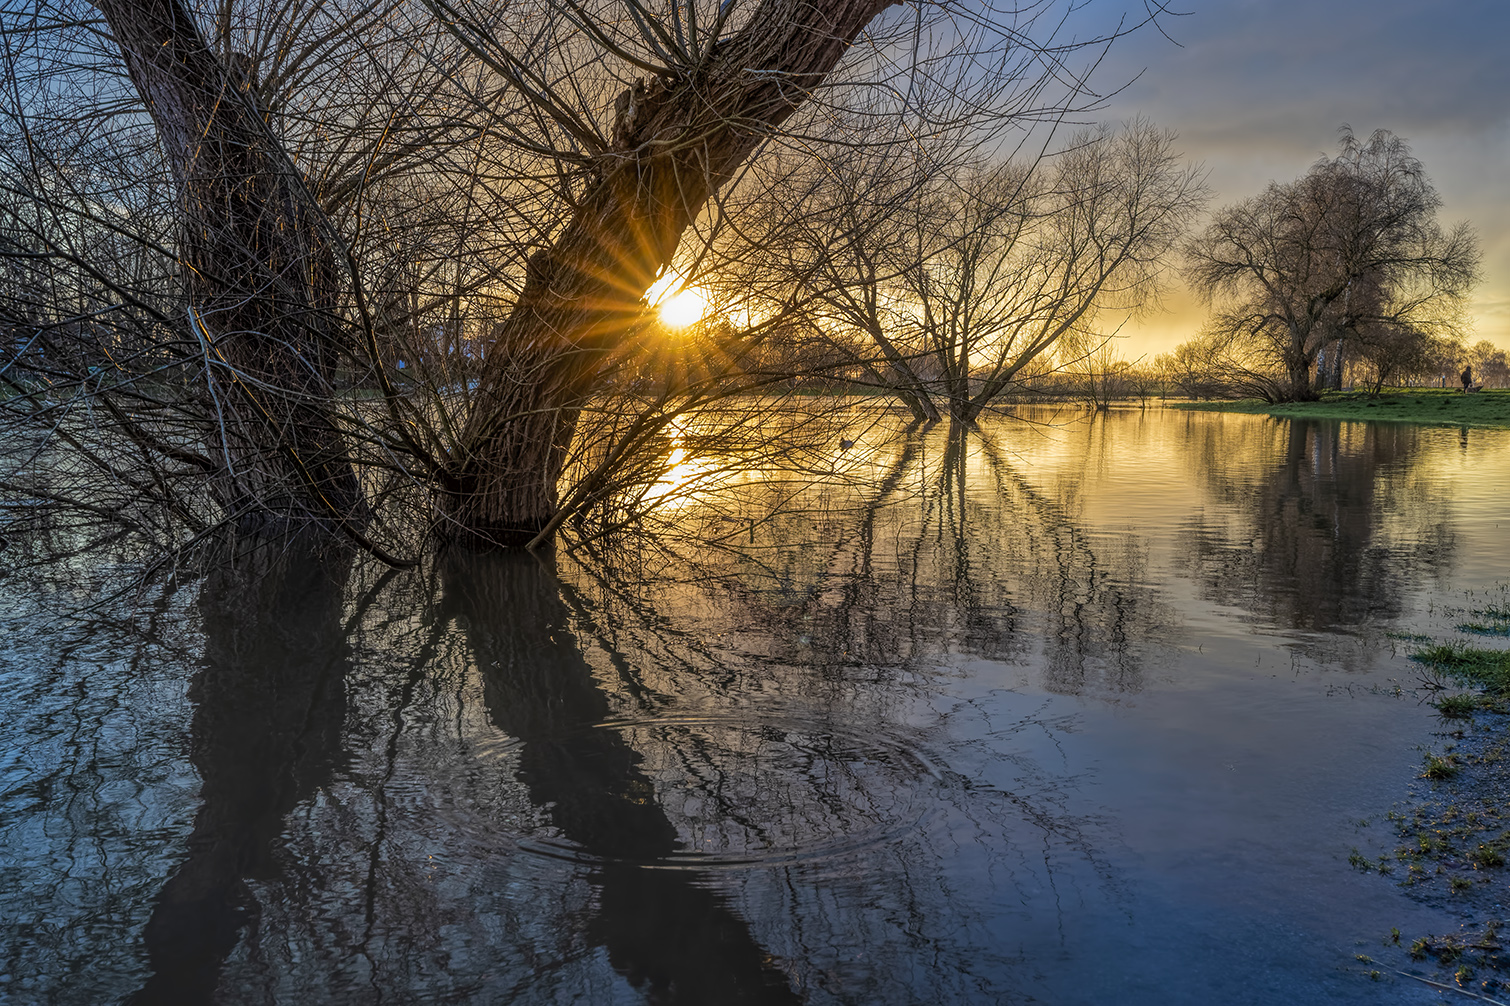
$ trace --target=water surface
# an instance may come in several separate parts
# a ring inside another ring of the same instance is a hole
[[[63,618],[127,570],[83,567],[57,596],[8,575],[0,673],[0,921],[5,937],[0,996],[16,1002],[1170,1003],[1433,1002],[1438,993],[1392,973],[1412,965],[1383,935],[1454,930],[1464,911],[1451,900],[1348,868],[1348,851],[1391,840],[1384,814],[1401,799],[1443,728],[1419,698],[1402,633],[1450,638],[1469,591],[1493,590],[1510,564],[1510,434],[1151,410],[1074,421],[1044,413],[954,440],[941,428],[885,442],[857,413],[858,444],[834,454],[846,478],[798,493],[775,518],[760,503],[793,497],[784,474],[748,472],[744,512],[687,503],[675,517],[682,536],[551,557],[446,555],[417,573],[392,573],[334,556],[264,555],[193,582],[157,585]]]

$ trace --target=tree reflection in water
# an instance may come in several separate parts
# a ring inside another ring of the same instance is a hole
[[[970,645],[997,658],[1020,651],[1014,612],[951,489],[928,512],[953,516],[946,535],[926,522],[912,553],[939,541],[937,581],[914,577],[907,609],[892,592],[889,567],[803,585],[771,586],[717,573],[647,582],[567,559],[568,580],[536,556],[445,556],[431,576],[391,575],[382,583],[326,559],[322,567],[290,556],[204,584],[205,665],[194,682],[193,763],[204,783],[186,860],[166,882],[145,936],[154,973],[136,1002],[277,1000],[296,994],[324,1002],[364,1002],[378,995],[533,1002],[640,998],[657,1003],[845,1001],[967,1001],[1006,979],[1011,952],[996,944],[993,901],[1033,899],[1060,869],[1092,871],[1067,885],[1099,882],[1097,845],[1068,806],[1064,771],[1000,748],[1016,732],[1053,736],[1060,727],[1028,715],[987,726],[991,738],[951,737],[951,722],[970,710],[939,711],[930,662],[950,632],[927,621],[960,609]],[[831,552],[872,563],[895,536],[894,511],[871,508]],[[895,459],[892,487],[917,476],[918,444]],[[981,870],[995,877],[990,891],[959,892]],[[716,607],[724,635],[696,624]],[[601,963],[624,984],[605,987]],[[911,644],[893,634],[905,619]]]
[[[680,847],[677,830],[658,803],[653,783],[640,768],[642,758],[617,730],[605,729],[612,708],[578,649],[552,568],[535,555],[452,556],[447,556],[441,612],[461,623],[482,676],[486,706],[493,725],[523,745],[518,754],[518,776],[536,807],[548,808],[551,823],[576,851],[595,862],[590,879],[597,891],[594,917],[586,928],[591,939],[606,948],[612,966],[658,1003],[798,1003],[787,979],[724,897],[693,872],[666,868]]]
[[[1190,457],[1222,506],[1193,528],[1185,561],[1213,600],[1248,611],[1266,623],[1316,632],[1355,628],[1400,617],[1405,609],[1404,599],[1420,579],[1441,580],[1451,564],[1455,545],[1448,521],[1450,511],[1438,485],[1422,477],[1414,465],[1421,456],[1422,428],[1400,423],[1350,424],[1320,419],[1248,424],[1242,431],[1250,443],[1234,445],[1237,431],[1201,425]],[[1252,469],[1238,468],[1215,457],[1218,453],[1263,459]]]
[[[810,507],[786,512],[764,525],[752,547],[688,545],[680,554],[706,586],[697,604],[679,606],[676,615],[698,621],[707,605],[725,602],[708,625],[729,624],[755,632],[775,657],[831,668],[854,663],[921,670],[943,661],[975,658],[1033,668],[1033,683],[1062,694],[1120,694],[1140,691],[1146,657],[1175,640],[1180,619],[1146,571],[1146,547],[1131,533],[1096,533],[1079,518],[1073,487],[1038,485],[1033,471],[996,442],[993,431],[945,427],[913,430],[892,452],[875,458],[873,471],[847,488],[825,487]],[[699,537],[713,539],[714,524]]]
[[[445,555],[425,572],[385,574],[338,556],[267,555],[207,579],[197,611],[205,650],[191,688],[190,764],[200,780],[199,803],[143,930],[151,978],[133,985],[136,1002],[396,1001],[621,1002],[972,1002],[1004,1000],[1033,987],[1022,965],[1074,950],[1063,909],[1119,918],[1116,838],[1078,795],[1074,714],[1053,693],[1118,700],[1147,686],[1146,669],[1183,631],[1163,585],[1150,582],[1148,541],[1082,511],[1107,420],[1066,433],[1066,465],[1022,465],[1001,431],[916,431],[861,461],[861,470],[793,502],[789,486],[751,476],[747,511],[683,509],[675,533],[583,557]],[[1394,516],[1400,498],[1427,492],[1413,481],[1409,439],[1337,440],[1333,428],[1300,425],[1288,441],[1234,447],[1232,429],[1191,441],[1213,502],[1184,551],[1209,595],[1319,629],[1403,605],[1388,572],[1435,569],[1452,554],[1445,525]],[[111,849],[114,859],[152,861],[173,830],[159,827]],[[49,827],[91,828],[49,808]]]
[[[204,664],[188,692],[194,704],[190,759],[201,780],[200,807],[186,844],[188,855],[163,888],[144,934],[153,977],[130,1001],[139,1004],[211,1002],[223,964],[248,925],[256,927],[258,902],[246,885],[247,879],[272,880],[282,872],[273,850],[288,812],[327,783],[343,756],[342,733],[346,712],[344,681],[349,648],[343,628],[344,588],[351,562],[345,553],[315,555],[297,548],[262,547],[213,572],[201,591],[200,612],[205,641]]]

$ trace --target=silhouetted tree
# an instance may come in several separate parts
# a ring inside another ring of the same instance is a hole
[[[632,2],[621,19],[558,0],[525,11],[472,2],[101,3],[109,36],[76,0],[57,0],[2,16],[26,27],[3,35],[13,86],[1,107],[6,186],[15,206],[0,213],[6,257],[30,276],[0,314],[13,355],[0,368],[13,393],[2,408],[38,440],[5,445],[17,452],[0,486],[162,543],[201,539],[232,523],[323,520],[391,562],[423,532],[480,545],[537,543],[597,498],[658,477],[669,463],[668,424],[734,393],[768,387],[777,375],[750,373],[772,317],[731,327],[670,398],[633,392],[631,374],[664,348],[643,298],[655,278],[712,252],[715,232],[738,232],[755,155],[779,147],[813,162],[854,146],[854,133],[832,134],[827,124],[841,113],[880,126],[899,117],[966,146],[1024,123],[1097,104],[1071,54],[1101,48],[1137,25],[1120,23],[1097,37],[1060,38],[1059,0],[996,8],[891,10],[891,0],[679,4],[663,9]],[[101,235],[137,250],[136,263],[102,255]],[[11,477],[44,451],[46,477]],[[63,311],[58,303],[87,287],[87,302]],[[167,179],[173,198],[146,199]]]
[[[1455,330],[1464,301],[1476,278],[1480,254],[1475,236],[1465,223],[1444,231],[1435,218],[1441,199],[1404,140],[1382,129],[1363,142],[1344,126],[1338,155],[1320,159],[1303,178],[1287,184],[1272,183],[1262,194],[1219,211],[1204,233],[1187,245],[1187,277],[1197,292],[1217,307],[1208,326],[1213,335],[1251,346],[1284,376],[1279,391],[1286,399],[1305,400],[1315,397],[1310,372],[1322,347],[1366,328],[1425,333]]]
[[[1179,164],[1172,133],[1139,119],[1120,128],[1083,129],[1052,157],[951,164],[948,154],[891,159],[889,171],[866,162],[879,153],[862,152],[831,167],[798,212],[799,250],[793,257],[821,326],[856,335],[873,346],[869,380],[893,391],[920,419],[935,421],[943,414],[968,422],[1045,363],[1062,339],[1087,336],[1105,311],[1137,312],[1156,296],[1163,261],[1206,199],[1201,170]]]

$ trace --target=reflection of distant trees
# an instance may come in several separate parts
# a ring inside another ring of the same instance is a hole
[[[826,1002],[997,1002],[1012,966],[998,940],[977,941],[1002,898],[1026,903],[1043,885],[1075,888],[1076,880],[1053,877],[1071,859],[1105,877],[1091,826],[1070,809],[1065,777],[1015,750],[1013,734],[1053,734],[1069,725],[1030,714],[1003,723],[968,705],[940,714],[935,673],[910,656],[937,655],[921,646],[902,657],[856,646],[844,630],[867,634],[876,626],[855,596],[886,609],[899,596],[884,588],[895,578],[889,553],[879,547],[853,558],[874,563],[864,577],[837,577],[827,590],[811,591],[803,578],[817,569],[799,555],[745,556],[757,569],[719,570],[703,556],[651,584],[599,567],[568,564],[563,589],[582,654],[617,708],[665,815],[676,824],[683,848],[752,857],[751,866],[726,875],[747,892],[741,910],[772,951],[789,958],[795,987],[824,992]],[[851,556],[854,540],[877,541],[896,524],[851,510],[853,538],[832,536],[821,554]],[[930,766],[929,750],[947,750],[976,765],[976,781]],[[937,630],[899,617],[904,644],[927,644]],[[968,892],[984,874],[991,874],[986,905]],[[992,786],[993,774],[1012,779],[1011,791]],[[950,821],[943,835],[924,818]],[[780,872],[761,869],[765,853]]]
[[[290,554],[213,576],[201,589],[203,662],[194,679],[191,767],[202,783],[190,835],[150,839],[175,850],[143,932],[152,975],[138,1001],[366,1001],[949,1002],[1005,1001],[1015,988],[1010,933],[1052,915],[1059,896],[1106,881],[1102,832],[1074,813],[1070,772],[1028,752],[1069,725],[1013,703],[972,705],[940,688],[939,664],[964,656],[1043,667],[1048,688],[1067,693],[1139,689],[1146,651],[1171,619],[1142,576],[1142,548],[1125,537],[1087,534],[1068,487],[1031,479],[987,438],[915,431],[876,463],[874,477],[756,527],[686,555],[609,555],[596,562],[452,555],[425,572],[385,573],[326,559],[323,570]]]
[[[1054,775],[1025,758],[1011,762],[1012,793],[933,768],[913,703],[928,696],[907,675],[871,674],[811,690],[811,667],[769,665],[756,647],[721,649],[682,627],[675,599],[687,585],[666,581],[660,594],[628,590],[603,570],[571,564],[568,583],[534,556],[450,557],[428,577],[353,569],[344,582],[302,555],[272,555],[205,581],[198,606],[205,658],[193,682],[192,766],[201,779],[199,809],[142,933],[150,971],[134,1002],[363,1001],[645,1001],[659,1003],[970,1002],[1012,973],[981,922],[995,898],[961,897],[951,857],[965,857],[965,879],[990,869],[994,884],[1037,891],[1060,861],[1097,861]],[[1058,729],[1028,716],[991,734]],[[942,835],[924,820],[949,821]]]
[[[773,657],[842,678],[847,667],[881,667],[917,672],[953,655],[1029,665],[1041,638],[1045,687],[1072,695],[1090,689],[1124,693],[1141,689],[1144,653],[1166,635],[1173,616],[1144,575],[1143,547],[1132,537],[1091,534],[1077,519],[1073,492],[1036,486],[1032,472],[996,446],[989,432],[943,427],[912,429],[891,455],[877,458],[875,478],[846,496],[836,488],[806,509],[795,508],[763,526],[753,547],[689,549],[686,557],[706,572],[707,590],[698,597],[717,606],[717,619],[761,640]]]
[[[320,1002],[362,1001],[372,991],[517,1002],[618,1001],[604,970],[654,1003],[839,1001],[967,1002],[1010,974],[998,948],[970,937],[984,903],[961,897],[943,859],[956,841],[993,864],[998,883],[1042,887],[1045,854],[1095,860],[1052,775],[1026,761],[1013,767],[1024,791],[1010,794],[934,772],[925,758],[926,735],[906,722],[919,693],[886,673],[810,690],[811,667],[767,664],[757,647],[720,649],[684,627],[675,599],[684,586],[667,581],[661,595],[628,590],[598,569],[574,566],[567,584],[533,556],[451,557],[432,582],[398,577],[350,632],[346,736],[350,764],[286,814],[269,856],[280,868],[249,880],[260,910],[222,973],[222,988],[316,990]],[[917,828],[929,809],[951,819],[947,845]],[[1028,718],[1001,731],[1045,729]]]
[[[1166,640],[1176,619],[1147,576],[1144,546],[1131,534],[1095,534],[1078,518],[1076,489],[1062,485],[1054,492],[1038,488],[1026,476],[1024,467],[1011,465],[987,439],[981,444],[1000,500],[1012,502],[993,517],[1003,523],[1002,535],[1017,531],[1027,542],[1029,560],[1021,569],[1031,606],[1043,613],[1044,686],[1062,694],[1079,694],[1089,689],[1116,693],[1140,691],[1143,685],[1144,654]],[[1106,416],[1098,416],[1084,426],[1084,464],[1095,464],[1097,451],[1105,447]],[[974,522],[993,518],[989,501],[971,515]]]
[[[1422,575],[1440,576],[1451,558],[1454,540],[1444,518],[1445,500],[1432,498],[1427,483],[1413,474],[1420,430],[1407,424],[1346,424],[1321,419],[1247,423],[1239,430],[1228,424],[1192,424],[1191,459],[1222,505],[1220,511],[1208,514],[1192,528],[1184,558],[1212,601],[1242,609],[1278,626],[1321,631],[1399,617],[1407,589]],[[1404,529],[1389,524],[1404,516]]]

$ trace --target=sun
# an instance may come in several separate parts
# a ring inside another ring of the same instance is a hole
[[[708,313],[710,305],[707,297],[703,291],[695,287],[680,288],[674,275],[668,274],[653,285],[647,293],[647,299],[657,307],[661,323],[670,328],[683,328],[699,322]]]
[[[688,288],[659,303],[659,316],[662,323],[669,327],[678,328],[692,325],[704,317],[708,309],[708,301],[698,290]]]

